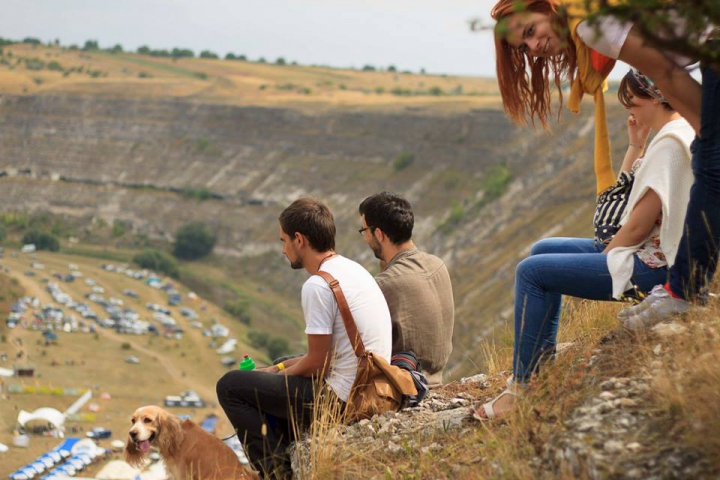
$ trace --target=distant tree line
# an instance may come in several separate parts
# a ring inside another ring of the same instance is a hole
[[[175,47],[171,49],[154,49],[146,44],[136,49],[137,54],[163,58],[171,58],[175,60],[185,58],[196,58],[196,53],[192,49]],[[127,52],[120,43],[108,48],[101,48],[98,41],[94,39],[86,40],[82,47],[72,44],[66,47],[62,46],[59,39],[47,42],[47,46],[55,46],[72,50],[80,50],[89,52],[100,51],[116,54]],[[26,37],[20,41],[0,37],[0,47],[21,43],[28,43],[34,45],[42,45],[42,41],[35,37]],[[385,69],[367,64],[359,69],[370,72],[387,70],[386,71],[394,73],[400,72],[395,65],[390,65]],[[231,61],[250,61],[246,55],[229,52],[222,58]],[[197,56],[197,58],[210,59],[221,59],[220,55],[210,50],[202,50]],[[296,61],[289,61],[284,57],[278,57],[273,63],[278,66],[299,65]],[[269,63],[265,57],[260,57],[255,61],[259,63]],[[311,65],[316,67],[333,68],[332,66],[322,65]],[[404,70],[400,73],[413,74],[411,70]],[[425,69],[421,67],[419,73],[425,75]]]

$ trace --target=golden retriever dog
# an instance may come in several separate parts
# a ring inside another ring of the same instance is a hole
[[[260,478],[255,474],[242,466],[233,450],[217,437],[205,431],[195,423],[189,420],[183,421],[158,406],[146,406],[137,409],[132,416],[132,426],[129,431],[129,436],[124,453],[125,460],[131,465],[140,467],[153,446],[158,448],[167,468],[169,477],[175,480],[252,480]]]

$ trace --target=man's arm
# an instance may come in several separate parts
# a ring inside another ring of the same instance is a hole
[[[283,370],[277,372],[286,375],[296,375],[306,377],[324,375],[329,367],[330,351],[332,344],[332,334],[322,335],[308,334],[308,353],[297,359]]]

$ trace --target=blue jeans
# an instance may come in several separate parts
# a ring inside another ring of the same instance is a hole
[[[696,298],[712,278],[717,267],[720,242],[720,80],[718,71],[706,66],[702,70],[701,128],[699,137],[692,144],[692,165],[695,179],[690,194],[683,235],[674,264],[670,271],[670,287],[674,293],[688,300]]]
[[[607,256],[597,250],[593,239],[565,238],[548,238],[537,242],[532,248],[530,256],[519,263],[516,270],[515,289],[515,333],[513,371],[517,383],[527,383],[536,371],[541,360],[554,354],[563,294],[591,300],[612,301],[612,280],[607,264]],[[654,286],[666,282],[667,268],[651,269],[635,256],[632,283],[645,292]]]

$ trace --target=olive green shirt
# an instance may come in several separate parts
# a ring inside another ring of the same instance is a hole
[[[448,271],[443,261],[436,256],[419,251],[415,246],[398,253],[388,264],[384,270],[375,277],[386,299],[390,311],[392,323],[392,353],[410,350],[417,355],[421,363],[422,372],[427,376],[430,385],[442,385],[442,373],[452,351],[452,338],[454,323],[454,305],[452,287]]]

